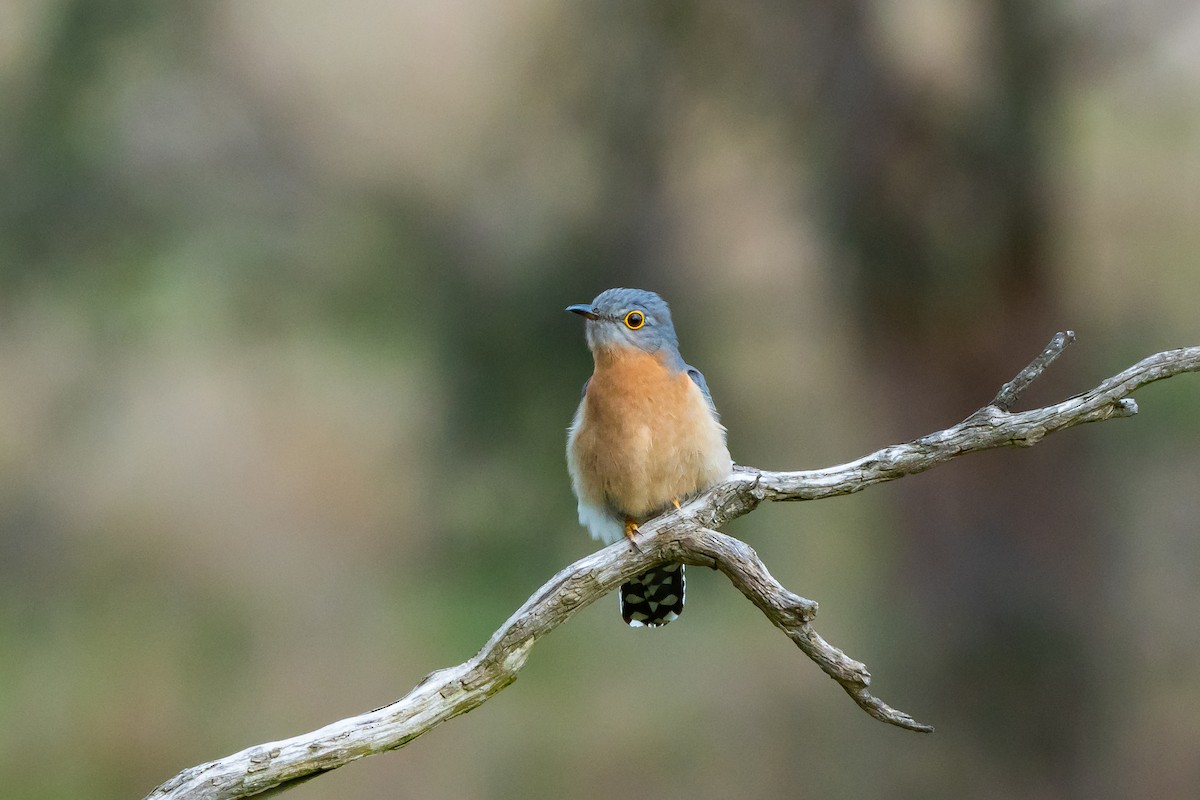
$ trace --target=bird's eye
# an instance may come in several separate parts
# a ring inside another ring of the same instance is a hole
[[[645,323],[645,319],[644,314],[640,311],[635,310],[627,313],[624,318],[624,322],[627,327],[632,330],[639,330]]]

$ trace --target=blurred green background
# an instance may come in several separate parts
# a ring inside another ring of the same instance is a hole
[[[577,525],[563,458],[565,432],[590,366],[579,320],[561,310],[618,284],[656,289],[672,302],[686,357],[706,371],[737,462],[773,469],[823,467],[953,424],[984,403],[1061,328],[1081,339],[1023,401],[1055,402],[1158,350],[1200,343],[1200,14],[1193,3],[847,0],[843,2],[390,2],[11,0],[0,5],[0,785],[10,798],[138,798],[182,768],[391,702],[433,669],[464,661],[544,579],[595,547]],[[515,686],[408,746],[307,782],[288,797],[576,797],[1195,798],[1200,781],[1200,377],[1183,376],[1139,392],[1140,416],[1064,432],[1031,450],[985,453],[845,499],[763,508],[733,525],[787,586],[822,603],[817,630],[871,668],[879,696],[939,728],[923,737],[871,721],[718,575],[694,569],[686,616],[661,632],[629,631],[607,598],[540,643]]]

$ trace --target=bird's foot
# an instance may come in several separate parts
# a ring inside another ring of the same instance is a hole
[[[637,544],[634,538],[639,531],[638,523],[631,517],[626,517],[624,523],[624,534],[627,539],[635,551],[642,553],[641,549]]]
[[[673,505],[676,510],[680,510],[681,509],[681,505],[678,499],[679,498],[672,498],[672,503]]]

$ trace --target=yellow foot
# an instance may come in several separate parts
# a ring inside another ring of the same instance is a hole
[[[634,538],[639,531],[638,523],[632,518],[627,516],[624,522],[624,532],[625,536],[630,543],[634,550],[640,553],[641,549],[637,544]]]
[[[681,505],[678,499],[676,498],[672,498],[672,502],[676,510],[680,510],[681,509]]]

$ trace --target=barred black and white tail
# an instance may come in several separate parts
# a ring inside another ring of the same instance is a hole
[[[664,625],[678,617],[683,611],[685,592],[684,564],[668,563],[655,568],[622,585],[619,592],[621,614],[625,622],[632,627],[655,627]]]

